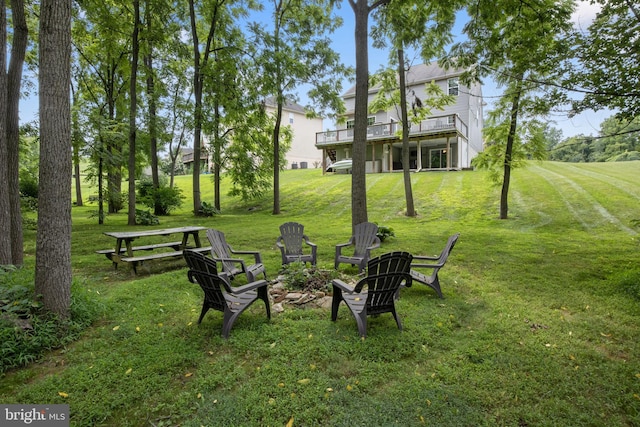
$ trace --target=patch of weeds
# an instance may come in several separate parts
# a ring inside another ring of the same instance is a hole
[[[282,282],[286,289],[307,292],[312,292],[319,291],[328,292],[332,289],[330,285],[332,280],[339,277],[339,273],[334,270],[325,270],[314,267],[307,268],[305,263],[299,262],[293,262],[284,266],[281,274],[282,278]]]
[[[0,271],[0,374],[12,368],[23,366],[38,359],[43,352],[52,349],[59,348],[78,338],[79,334],[97,318],[100,307],[92,301],[84,290],[72,285],[70,313],[70,318],[62,320],[46,311],[36,297],[34,290],[33,271],[3,267]]]

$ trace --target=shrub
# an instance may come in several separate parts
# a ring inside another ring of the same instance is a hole
[[[377,235],[381,242],[383,242],[389,237],[395,237],[395,234],[393,228],[387,226],[383,226],[379,225],[378,228]]]
[[[48,350],[61,347],[78,338],[79,334],[97,318],[102,309],[97,303],[89,298],[87,291],[72,284],[70,315],[69,320],[61,320],[44,310],[41,303],[35,297],[33,278],[33,271],[12,268],[4,266],[0,270],[0,374],[12,368],[23,366],[38,359],[42,353]]]
[[[203,201],[201,204],[201,208],[198,212],[198,216],[211,217],[219,213],[219,211],[212,205],[208,203]]]
[[[150,212],[150,210],[144,210],[136,209],[136,224],[145,225],[158,225],[160,222],[158,217]]]
[[[138,201],[149,208],[154,210],[154,213],[158,215],[167,215],[174,209],[181,207],[184,197],[180,188],[174,187],[170,187],[162,183],[161,183],[159,188],[155,189],[152,182],[148,179],[142,179],[138,185]]]
[[[22,196],[37,199],[38,197],[38,179],[32,175],[25,172],[21,172],[19,179],[19,191]]]

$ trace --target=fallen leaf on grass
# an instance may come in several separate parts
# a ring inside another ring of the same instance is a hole
[[[292,416],[288,422],[287,421],[286,427],[292,427],[293,425],[294,419]]]
[[[132,368],[129,368],[125,373],[125,375],[128,375],[132,373]]]
[[[58,395],[62,397],[63,398],[67,398],[68,396],[68,394],[64,392],[58,392]]]
[[[308,378],[304,378],[306,379],[301,379],[297,381],[298,383],[302,385],[306,385],[310,383],[310,379]]]
[[[119,325],[112,328],[113,331],[117,331],[120,327]]]
[[[190,377],[194,374],[190,372],[189,372],[185,374],[185,377]]]

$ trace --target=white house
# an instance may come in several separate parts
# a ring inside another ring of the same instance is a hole
[[[410,68],[406,75],[408,102],[412,101],[414,94],[421,100],[426,99],[425,84],[433,81],[442,88],[445,93],[456,96],[456,102],[440,111],[432,111],[433,115],[417,124],[412,125],[410,131],[410,169],[414,171],[437,170],[459,170],[471,167],[471,161],[483,148],[482,130],[483,126],[483,105],[481,85],[477,83],[468,88],[459,82],[460,70],[444,70],[436,64],[421,64]],[[402,170],[401,155],[402,142],[400,137],[401,127],[399,118],[395,110],[381,111],[369,115],[368,122],[366,165],[367,172],[389,172]],[[346,124],[334,131],[318,132],[316,136],[316,148],[322,151],[323,165],[324,171],[333,162],[351,158],[353,135],[355,99],[355,86],[342,95],[346,105]],[[369,88],[369,101],[373,100],[380,88]]]
[[[297,169],[298,168],[310,168],[319,167],[322,162],[322,154],[316,148],[313,143],[315,141],[317,133],[322,131],[323,127],[323,122],[321,118],[307,118],[303,107],[298,104],[287,101],[283,107],[281,126],[288,126],[292,129],[293,136],[290,149],[286,154],[287,168]],[[276,112],[276,105],[273,98],[269,98],[265,102],[266,111],[272,114]]]

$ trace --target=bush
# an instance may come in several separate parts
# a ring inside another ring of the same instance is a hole
[[[38,359],[45,351],[61,347],[79,337],[80,333],[94,321],[102,310],[100,306],[89,298],[87,291],[74,284],[72,285],[70,315],[69,320],[61,320],[44,310],[41,303],[36,300],[33,281],[33,271],[4,267],[0,269],[0,374],[12,368],[23,366]]]
[[[20,173],[19,182],[19,191],[22,196],[37,199],[38,197],[38,182],[37,178],[27,173]]]
[[[168,215],[169,213],[182,205],[184,197],[181,190],[179,188],[166,186],[165,184],[161,183],[159,188],[155,189],[150,179],[142,179],[138,185],[138,201],[149,208],[154,210],[154,213],[158,215]]]
[[[145,211],[144,210],[136,209],[136,224],[145,225],[158,225],[160,222],[158,216],[152,214],[149,210]]]
[[[386,226],[382,226],[378,225],[377,237],[381,240],[379,241],[383,242],[389,237],[395,237],[395,234],[393,228]]]
[[[201,204],[201,208],[198,212],[198,216],[211,217],[219,213],[219,211],[212,205],[208,203],[203,201]]]

